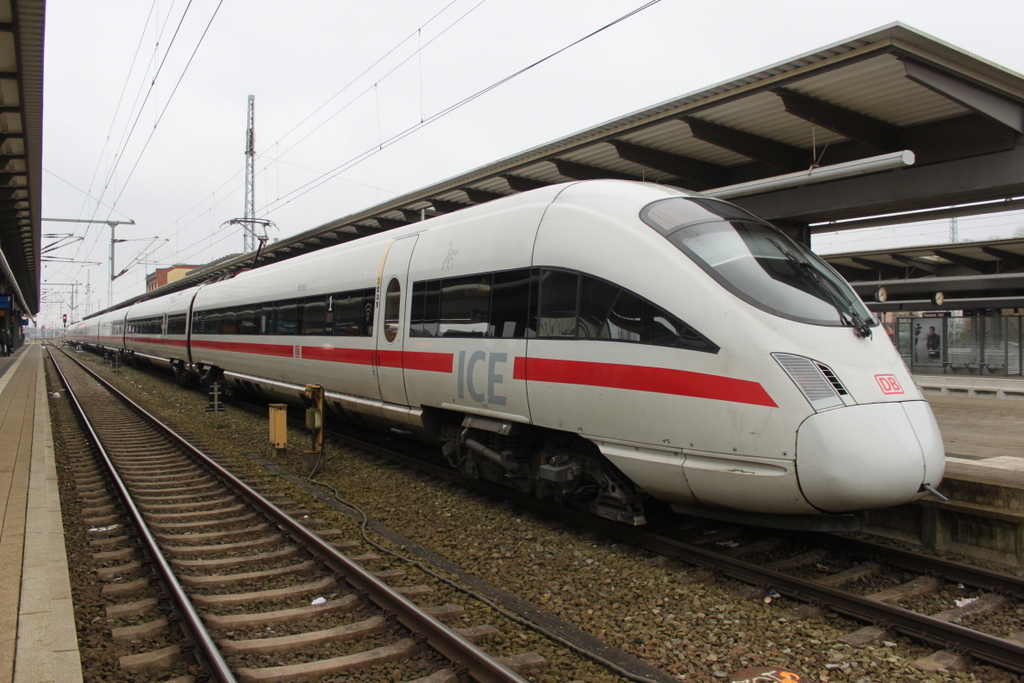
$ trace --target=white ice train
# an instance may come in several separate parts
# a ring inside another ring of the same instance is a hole
[[[341,417],[437,442],[450,464],[460,470],[629,523],[643,523],[648,495],[683,512],[752,518],[765,525],[828,526],[829,516],[908,503],[939,484],[944,472],[943,446],[934,416],[892,344],[848,284],[828,265],[780,231],[729,203],[652,184],[601,180],[558,185],[519,194],[243,273],[231,279],[132,304],[83,322],[72,331],[77,341],[172,367],[175,372],[281,400],[299,401],[308,382],[323,385],[328,406]]]

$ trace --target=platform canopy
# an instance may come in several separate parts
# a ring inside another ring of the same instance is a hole
[[[43,55],[45,0],[0,0],[0,256],[0,284],[4,293],[13,297],[14,308],[30,316],[38,313],[40,304],[40,222],[42,155]]]
[[[922,246],[832,254],[823,258],[850,282],[872,311],[914,311],[1024,308],[1024,238],[980,242],[960,242],[955,244]]]
[[[847,164],[886,155],[914,160],[913,165],[819,182],[749,187],[729,199],[776,223],[805,242],[814,233],[859,226],[882,214],[925,209],[920,220],[943,216],[955,203],[990,202],[983,212],[1024,206],[1015,199],[1024,193],[1024,77],[897,23],[570,135],[366,209],[273,244],[261,258],[261,265],[519,192],[571,180],[605,178],[645,180],[697,191],[719,191],[724,187]],[[179,287],[253,264],[251,253],[182,281]]]

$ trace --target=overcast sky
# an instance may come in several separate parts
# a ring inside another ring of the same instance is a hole
[[[706,87],[831,44],[897,20],[1018,73],[1024,73],[1020,33],[1024,20],[1024,3],[1014,0],[896,2],[867,0],[850,3],[662,0],[429,124],[419,125],[442,111],[644,5],[646,0],[276,0],[47,0],[45,54],[43,218],[136,221],[119,229],[114,271],[129,270],[112,285],[114,303],[143,292],[147,271],[178,263],[202,264],[243,249],[240,229],[221,225],[243,214],[247,95],[256,95],[257,216],[275,221],[270,238],[283,238],[423,186],[632,111]],[[79,282],[76,318],[107,305],[109,229],[105,224],[45,223],[43,234],[73,234],[84,239],[47,255],[99,264],[44,263],[44,305],[38,322],[52,326],[69,307],[70,288],[45,284]],[[1015,231],[1015,218],[961,226],[961,240]],[[878,247],[897,233],[877,232]],[[922,231],[943,233],[942,223]]]

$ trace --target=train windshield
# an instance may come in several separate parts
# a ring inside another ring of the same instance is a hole
[[[860,330],[878,324],[846,281],[819,257],[777,229],[736,206],[714,199],[694,197],[680,197],[655,202],[645,207],[640,214],[641,219],[663,235],[724,287],[740,298],[761,309],[787,319],[819,325],[850,326]]]

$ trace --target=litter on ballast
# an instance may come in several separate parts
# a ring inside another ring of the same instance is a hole
[[[313,605],[320,605],[326,603],[326,599],[323,597],[318,597],[311,601],[312,606]]]

